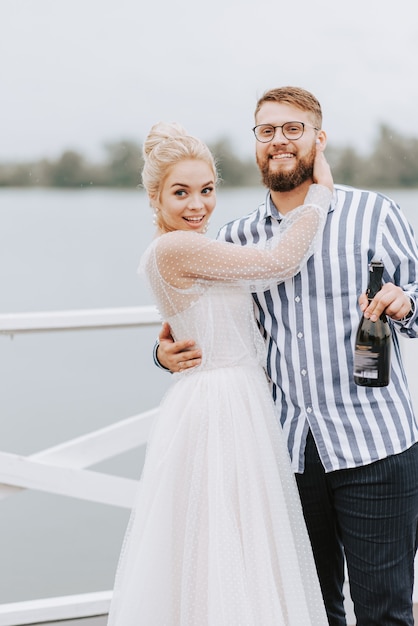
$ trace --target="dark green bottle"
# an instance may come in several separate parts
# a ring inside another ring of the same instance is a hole
[[[356,384],[361,386],[378,387],[388,386],[390,379],[391,337],[391,332],[387,317],[383,312],[379,319],[374,322],[362,316],[357,331],[354,356],[354,379]],[[382,278],[384,267],[383,263],[372,261],[369,267],[369,283],[366,293],[370,302],[382,286]]]

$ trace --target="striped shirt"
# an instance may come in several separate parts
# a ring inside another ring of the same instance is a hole
[[[267,372],[288,445],[294,472],[304,472],[304,450],[308,429],[312,431],[325,471],[330,471],[364,465],[405,450],[418,440],[418,425],[414,415],[401,358],[398,335],[413,338],[418,336],[418,251],[412,230],[399,208],[390,198],[378,193],[337,185],[328,214],[321,246],[298,275],[264,292],[253,294],[257,319],[267,347]],[[368,281],[368,264],[372,259],[381,260],[385,267],[383,280],[401,286],[411,298],[413,314],[406,321],[396,322],[391,320],[392,342],[391,382],[386,388],[357,387],[353,378],[353,352],[356,332],[361,315],[358,303],[359,294],[365,292]],[[265,202],[249,215],[225,225],[218,234],[219,239],[243,245],[252,244],[264,245],[279,230],[280,218],[268,192]]]

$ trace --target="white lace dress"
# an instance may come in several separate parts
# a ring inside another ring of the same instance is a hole
[[[304,206],[294,210],[283,222],[283,232],[269,251],[213,241],[198,233],[178,231],[158,237],[145,252],[141,264],[148,276],[163,319],[168,320],[175,338],[194,338],[203,350],[202,366],[173,375],[173,384],[164,398],[149,441],[144,469],[122,550],[108,622],[109,626],[325,626],[327,621],[287,448],[279,427],[264,370],[265,354],[263,341],[254,319],[251,291],[256,285],[281,281],[294,275],[315,249],[313,241],[321,234],[331,192],[318,185],[312,185]]]

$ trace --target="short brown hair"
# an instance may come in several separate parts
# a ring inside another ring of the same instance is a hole
[[[322,112],[320,103],[313,94],[299,87],[287,86],[266,91],[258,100],[255,111],[255,117],[265,102],[273,101],[273,102],[290,104],[304,111],[307,111],[312,113],[314,117],[314,123],[320,129],[322,125]]]

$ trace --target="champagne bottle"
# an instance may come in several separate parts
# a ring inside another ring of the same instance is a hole
[[[381,387],[389,385],[390,371],[391,332],[387,317],[383,312],[379,319],[374,322],[362,316],[357,330],[354,357],[354,381],[358,386]],[[369,282],[366,293],[370,302],[381,288],[384,266],[382,262],[372,261],[369,267]]]

